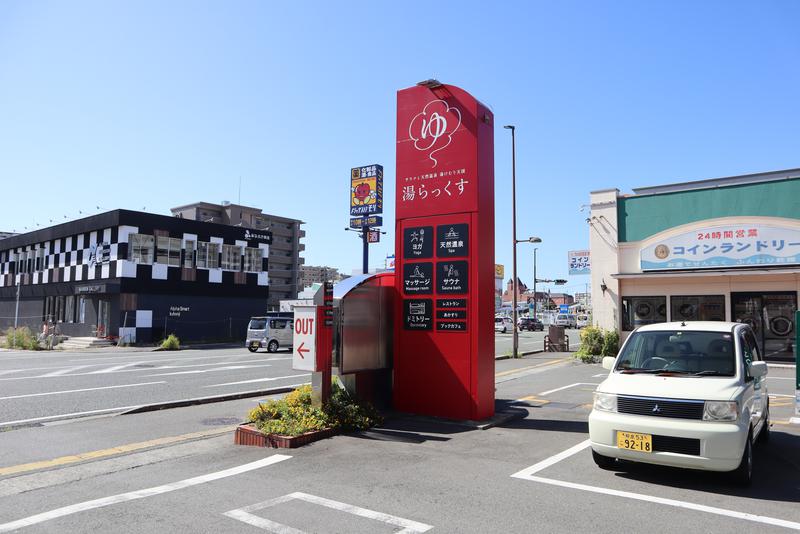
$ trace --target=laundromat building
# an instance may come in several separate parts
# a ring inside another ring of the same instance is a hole
[[[593,322],[602,328],[619,330],[623,337],[639,326],[666,321],[736,321],[749,323],[755,331],[767,360],[773,361],[794,360],[795,313],[800,295],[800,169],[786,170],[633,189],[633,194],[623,194],[617,188],[591,192],[591,214],[588,220],[592,266]]]

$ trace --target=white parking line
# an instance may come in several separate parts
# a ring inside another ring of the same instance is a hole
[[[66,374],[64,373],[86,367],[91,367],[98,364],[86,366],[66,368],[66,371],[60,372],[55,372],[42,375],[17,377],[10,377],[0,378],[3,381],[49,378],[61,378],[102,374],[114,374],[136,372],[149,372],[170,369],[176,369],[217,366],[236,363],[245,363],[249,364],[269,361],[272,359],[260,359],[258,360],[250,360],[246,362],[221,362],[194,364],[178,365],[163,365],[148,367],[124,369],[119,366],[114,366],[112,372],[107,368],[87,372]]]
[[[433,528],[433,526],[418,522],[364,508],[301,492],[296,492],[239,509],[227,511],[223,515],[276,534],[304,534],[304,532],[283,524],[252,514],[252,512],[294,500],[300,500],[350,514],[381,522],[396,527],[402,528],[397,534],[410,534],[423,533]]]
[[[199,374],[222,371],[256,368],[271,367],[270,363],[261,365],[230,365],[208,369],[203,369],[186,371],[182,371],[149,375],[145,375],[148,377],[153,377],[177,375],[194,374]]]
[[[16,399],[43,396],[72,393],[92,391],[111,389],[135,387],[168,383],[165,381],[157,381],[153,382],[130,384],[109,386],[68,390],[18,395],[1,397],[0,400]]]
[[[291,456],[276,454],[263,459],[228,469],[163,485],[83,502],[34,515],[8,523],[0,524],[0,533],[7,532],[85,511],[162,494],[237,475],[274,464],[291,458]]]
[[[511,477],[551,485],[595,493],[631,499],[709,513],[739,519],[782,527],[795,530],[800,530],[800,523],[769,517],[682,501],[636,493],[605,488],[541,477],[534,474],[584,450],[590,446],[590,441],[586,440],[564,451],[511,475]]]
[[[575,383],[565,386],[546,391],[538,394],[540,396],[544,396],[560,391],[570,388],[582,385],[589,385],[596,386],[600,384],[596,383],[584,383]]]
[[[127,406],[78,412],[39,417],[12,421],[0,422],[0,428],[7,426],[22,424],[35,423],[60,419],[65,419],[89,415],[98,415],[106,413],[120,412],[140,407],[142,405],[130,405],[132,406]]]
[[[291,378],[304,377],[308,376],[308,372],[300,374],[284,376],[268,378],[259,379],[255,379],[240,381],[225,383],[203,386],[206,388],[245,384],[253,383],[274,381],[278,380]]]

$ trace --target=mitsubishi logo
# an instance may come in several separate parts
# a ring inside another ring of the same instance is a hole
[[[653,409],[652,412],[655,413],[660,413],[661,411],[661,410],[658,405],[659,404],[656,404]]]

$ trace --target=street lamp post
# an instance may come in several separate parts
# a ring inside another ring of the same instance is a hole
[[[533,264],[533,291],[534,295],[533,312],[533,317],[535,321],[537,314],[537,293],[536,289],[537,279],[536,281],[537,273],[537,253],[538,247],[534,247]]]
[[[513,243],[512,262],[512,319],[513,323],[512,327],[513,339],[512,358],[518,358],[518,340],[517,317],[518,293],[517,260],[516,253],[517,245],[516,222],[516,191],[515,168],[515,125],[505,125],[504,128],[511,130],[512,142],[512,239]]]

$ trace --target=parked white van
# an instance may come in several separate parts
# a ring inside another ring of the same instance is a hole
[[[266,316],[264,317],[252,317],[248,325],[246,342],[246,346],[250,352],[255,352],[260,348],[266,348],[268,352],[273,353],[277,351],[281,348],[291,348],[293,341],[293,332],[294,322],[291,317],[274,317]]]
[[[642,326],[628,337],[618,356],[603,358],[603,367],[610,370],[608,377],[597,387],[589,420],[589,433],[594,461],[600,468],[613,469],[618,459],[711,471],[730,471],[740,483],[750,484],[753,466],[753,446],[756,440],[765,441],[769,438],[769,400],[766,379],[768,370],[751,328],[747,324],[719,322],[676,322]]]
[[[574,315],[566,314],[559,314],[556,316],[555,325],[558,326],[562,326],[568,328],[576,328],[576,320]]]
[[[581,315],[577,315],[576,324],[576,325],[578,329],[586,327],[591,325],[590,319],[588,315],[582,314]]]

